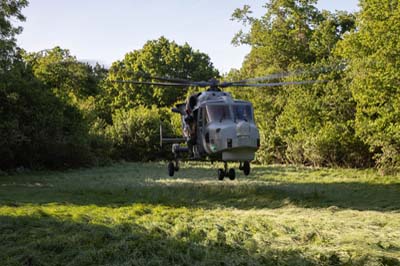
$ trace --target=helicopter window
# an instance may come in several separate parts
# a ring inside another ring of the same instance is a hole
[[[240,120],[244,121],[249,122],[253,121],[252,110],[252,109],[251,105],[239,104],[241,105],[234,105],[233,108],[235,119],[236,121],[240,121]]]
[[[206,105],[207,115],[207,122],[211,122],[215,121],[222,122],[222,120],[227,120],[232,119],[231,116],[230,109],[228,105],[208,105],[207,107]]]

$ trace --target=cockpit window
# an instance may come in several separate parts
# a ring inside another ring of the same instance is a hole
[[[207,117],[207,122],[215,122],[213,121],[222,122],[223,120],[227,120],[232,119],[231,116],[230,109],[228,105],[208,105],[207,107],[206,105]]]
[[[252,108],[250,104],[239,104],[237,105],[233,105],[233,110],[235,121],[244,121],[249,122],[253,121]]]

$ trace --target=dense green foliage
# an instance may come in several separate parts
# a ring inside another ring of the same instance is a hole
[[[261,146],[256,159],[262,163],[276,162],[320,166],[334,166],[366,167],[376,165],[385,170],[398,170],[400,165],[399,65],[397,61],[400,49],[397,39],[400,31],[399,14],[400,7],[396,1],[364,0],[360,2],[360,12],[353,14],[341,11],[333,13],[315,8],[316,0],[270,0],[265,4],[266,12],[261,18],[252,17],[250,6],[235,10],[231,19],[241,22],[249,31],[241,30],[233,39],[234,45],[248,45],[252,48],[239,70],[230,70],[225,79],[238,80],[282,72],[293,72],[289,75],[271,81],[319,80],[319,83],[255,89],[251,88],[229,89],[235,97],[249,100],[254,103],[256,119],[261,135]],[[158,124],[163,123],[167,134],[179,134],[179,117],[167,111],[175,103],[183,100],[193,88],[187,89],[120,83],[115,80],[148,80],[149,76],[170,77],[200,81],[219,76],[208,55],[194,49],[187,44],[180,45],[163,37],[149,41],[140,49],[128,52],[122,60],[114,62],[109,70],[99,65],[94,66],[81,62],[66,49],[58,47],[33,53],[27,53],[16,46],[15,37],[23,29],[12,25],[14,20],[25,21],[20,10],[28,4],[25,0],[3,0],[0,5],[0,117],[0,169],[22,167],[65,167],[106,163],[112,159],[145,160],[165,157],[165,152],[159,148]]]
[[[4,74],[4,72],[10,68],[10,64],[16,51],[16,42],[15,35],[22,31],[22,27],[16,27],[12,25],[12,21],[25,21],[25,18],[20,10],[28,4],[27,0],[1,0],[0,3],[0,75]]]
[[[114,62],[110,69],[108,79],[109,81],[118,80],[143,80],[147,75],[163,77],[169,77],[193,80],[208,80],[219,75],[217,70],[213,66],[208,55],[192,49],[187,43],[182,46],[168,40],[164,36],[156,40],[147,42],[142,49],[127,53],[122,61]],[[168,88],[157,86],[129,84],[113,83],[106,90],[108,98],[109,104],[112,110],[119,109],[128,109],[140,105],[170,106],[179,100],[183,100],[187,93],[186,89],[172,87]]]
[[[57,98],[50,92],[43,89],[43,84],[36,80],[31,71],[20,61],[15,61],[11,69],[1,76],[4,80],[0,84],[0,99],[1,103],[0,112],[2,119],[0,126],[0,165],[10,168],[21,166],[30,167],[39,167],[74,166],[89,163],[84,156],[87,149],[85,135],[86,124],[82,120],[78,110]]]
[[[349,63],[348,75],[351,80],[350,86],[354,99],[357,104],[357,110],[355,122],[357,133],[370,147],[371,151],[375,152],[379,165],[389,170],[398,170],[400,166],[400,88],[399,84],[400,70],[400,47],[398,37],[400,33],[400,5],[398,1],[388,0],[383,1],[371,0],[364,0],[360,2],[361,10],[357,18],[357,31],[347,36],[341,45],[340,53]]]
[[[107,128],[107,134],[114,145],[113,155],[116,159],[121,158],[128,160],[140,161],[141,160],[154,160],[159,158],[163,155],[160,149],[160,125],[161,121],[170,121],[169,113],[164,110],[158,109],[154,106],[150,108],[147,108],[143,106],[138,106],[127,111],[121,110],[116,111],[112,118],[113,124]],[[172,131],[169,123],[162,123],[164,134]]]
[[[67,50],[56,47],[50,50],[45,50],[40,52],[28,54],[24,58],[27,63],[32,67],[35,77],[42,82],[58,97],[72,103],[78,103],[82,100],[88,97],[98,95],[100,90],[98,84],[100,80],[104,78],[107,72],[101,69],[98,65],[94,68],[87,64],[80,62]]]
[[[31,168],[44,167],[68,167],[89,164],[87,138],[87,125],[83,120],[78,109],[59,98],[48,90],[43,82],[35,77],[31,64],[24,61],[21,54],[16,47],[14,35],[19,32],[22,28],[13,28],[10,22],[13,18],[25,20],[21,13],[21,8],[27,5],[27,1],[1,1],[0,21],[1,27],[0,52],[1,56],[0,85],[0,169],[14,168],[22,166]]]
[[[251,25],[250,31],[246,33],[241,32],[233,39],[235,43],[251,45],[252,49],[239,71],[233,71],[227,76],[232,79],[259,76],[271,73],[285,71],[295,71],[287,80],[314,80],[329,81],[307,85],[299,85],[268,89],[233,91],[236,96],[252,100],[255,106],[257,120],[261,129],[262,146],[257,159],[262,162],[283,162],[317,165],[367,166],[371,164],[371,155],[366,144],[361,141],[355,133],[354,122],[356,105],[340,60],[334,53],[337,43],[341,41],[344,35],[354,29],[355,23],[354,15],[339,11],[335,13],[317,10],[314,5],[316,1],[272,0],[267,4],[267,13],[260,19],[250,17],[250,10],[248,6],[234,11],[233,18]]]
[[[220,164],[210,168],[209,164],[183,164],[176,178],[166,178],[165,163],[148,163],[127,163],[108,167],[62,172],[33,172],[1,177],[0,196],[0,260],[3,265],[211,265],[315,265],[323,266],[344,265],[400,265],[400,211],[399,176],[381,176],[370,170],[334,169],[317,169],[274,166],[256,166],[249,177],[238,176],[239,180],[220,182],[214,176]]]

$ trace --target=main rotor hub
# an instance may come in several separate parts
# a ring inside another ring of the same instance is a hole
[[[213,78],[212,78],[209,80],[210,86],[208,90],[209,91],[220,91],[219,87],[218,87],[219,85],[219,81],[217,79]]]

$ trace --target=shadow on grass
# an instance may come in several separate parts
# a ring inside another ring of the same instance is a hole
[[[344,209],[385,211],[400,211],[400,184],[379,184],[356,182],[340,182],[336,183],[312,182],[294,182],[284,176],[296,174],[306,176],[316,171],[311,169],[297,169],[293,167],[256,167],[250,177],[241,176],[235,181],[226,180],[222,182],[216,181],[216,170],[196,167],[181,170],[175,178],[159,178],[166,176],[165,169],[161,164],[152,164],[138,165],[134,164],[130,166],[119,168],[108,168],[101,170],[86,170],[63,173],[59,176],[51,176],[26,183],[26,177],[16,178],[12,181],[14,185],[0,187],[0,204],[15,206],[27,203],[37,204],[54,203],[84,205],[95,204],[101,206],[122,206],[137,203],[158,204],[176,207],[228,208],[250,209],[277,208],[290,205],[308,208],[325,208],[333,206]],[[320,178],[328,181],[329,177],[322,174]]]
[[[233,247],[222,240],[208,240],[208,235],[200,235],[194,231],[189,231],[182,237],[172,237],[162,229],[158,228],[151,231],[132,222],[111,227],[80,222],[56,219],[37,211],[31,216],[0,216],[0,235],[2,239],[0,243],[0,260],[3,265],[105,265],[315,265],[315,262],[309,260],[298,251],[291,249],[284,251],[269,249],[264,249],[260,251],[250,251],[238,246]],[[328,262],[332,258],[323,258]]]

